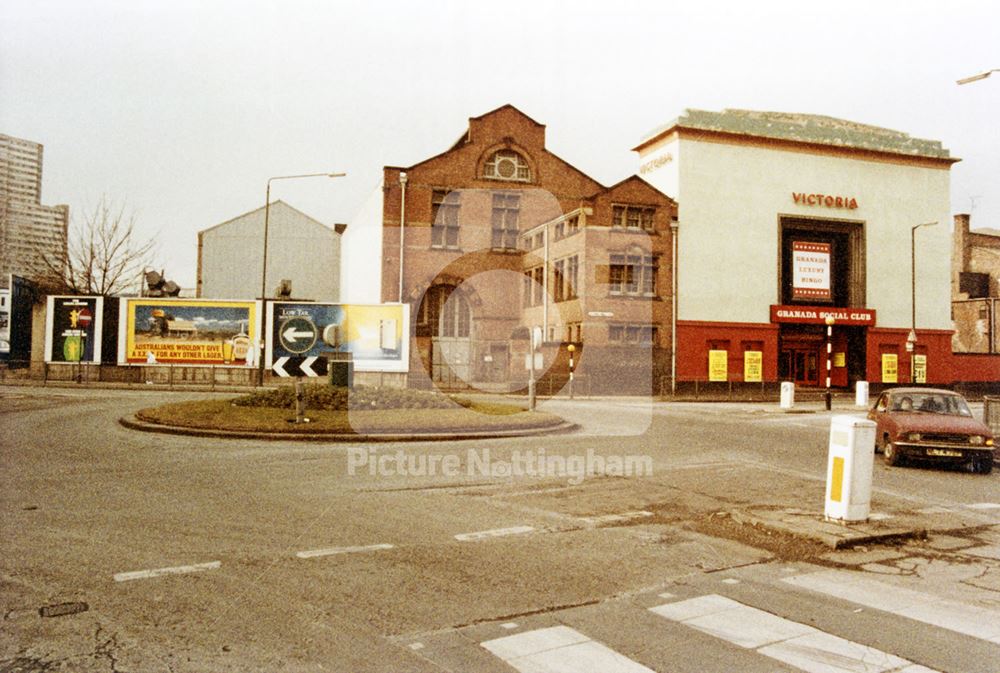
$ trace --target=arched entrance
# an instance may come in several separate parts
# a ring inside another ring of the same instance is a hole
[[[418,309],[416,325],[418,332],[430,337],[430,360],[428,368],[432,381],[445,386],[467,385],[471,379],[471,368],[472,316],[470,303],[463,292],[459,291],[455,285],[437,284],[428,288]]]

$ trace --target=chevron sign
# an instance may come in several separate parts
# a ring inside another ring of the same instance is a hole
[[[316,377],[325,376],[328,371],[328,363],[325,357],[311,356],[309,357],[281,357],[276,359],[272,367],[272,371],[277,375],[283,377],[297,377],[301,376]]]

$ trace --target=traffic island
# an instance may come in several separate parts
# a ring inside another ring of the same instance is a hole
[[[445,440],[532,435],[571,431],[577,426],[549,413],[530,411],[518,404],[449,396],[421,391],[360,387],[351,390],[320,385],[304,386],[303,399],[305,410],[303,422],[296,422],[295,391],[290,387],[261,391],[234,399],[178,402],[140,410],[132,417],[120,419],[121,424],[132,429],[153,432],[223,438],[335,441],[368,441]]]

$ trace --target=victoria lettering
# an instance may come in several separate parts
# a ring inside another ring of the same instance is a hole
[[[851,209],[858,209],[858,204],[855,197],[829,195],[816,193],[812,194],[800,193],[792,192],[794,202],[799,205],[816,206],[822,206],[830,208]]]

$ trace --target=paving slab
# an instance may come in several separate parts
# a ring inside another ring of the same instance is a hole
[[[907,553],[901,550],[891,549],[869,549],[861,547],[845,549],[825,554],[821,558],[828,561],[840,564],[862,566],[868,564],[874,564],[907,557]]]

